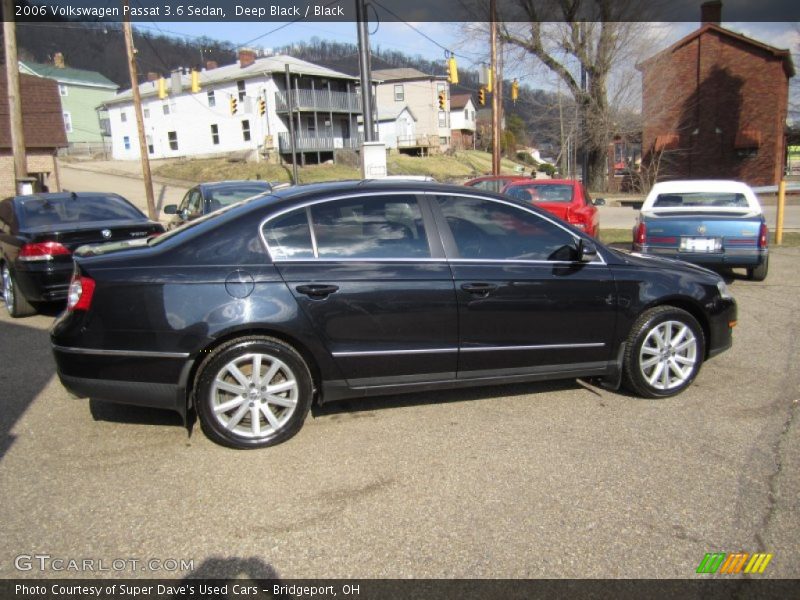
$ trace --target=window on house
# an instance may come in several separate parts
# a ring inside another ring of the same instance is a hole
[[[243,101],[244,100],[246,95],[245,86],[245,81],[243,80],[239,80],[238,82],[237,80],[238,97],[239,101]]]
[[[211,124],[210,126],[211,130],[212,142],[215,146],[219,144],[219,138],[218,125],[216,124]]]
[[[211,90],[207,91],[207,102],[209,107],[215,107],[216,103],[215,94],[214,90]]]
[[[439,111],[438,114],[438,123],[439,127],[443,127],[441,128],[447,127],[447,115],[446,111]]]
[[[316,132],[316,124],[313,117],[308,117],[307,120],[307,132],[311,137],[315,136]]]
[[[242,133],[244,141],[250,141],[251,137],[250,125],[249,120],[244,120],[241,122],[242,128]]]
[[[63,115],[64,124],[66,133],[69,133],[73,131],[71,119],[71,114],[68,112],[64,112]]]
[[[146,141],[148,152],[148,154],[153,154],[154,152],[154,147],[152,139],[152,137],[148,135],[146,137]]]
[[[123,139],[124,149],[126,150],[130,150],[131,146],[130,141],[130,137],[128,136],[124,136]]]
[[[144,108],[143,111],[143,118],[148,119],[150,116],[150,112],[149,108]]]
[[[68,96],[68,90],[67,86],[63,84],[59,84],[59,90],[60,96],[65,97],[63,96]]]
[[[404,101],[404,86],[401,84],[397,85],[394,85],[394,98],[396,102],[400,102]]]
[[[170,105],[165,103],[165,104],[162,105],[162,110],[164,115],[169,115],[170,113]]]
[[[176,151],[178,150],[178,144],[177,133],[174,131],[169,131],[168,136],[169,146],[171,150]]]
[[[449,138],[445,136],[440,136],[439,139],[440,145],[445,146],[449,144]]]
[[[127,114],[125,111],[121,111],[120,115],[120,119],[122,123],[127,122]]]

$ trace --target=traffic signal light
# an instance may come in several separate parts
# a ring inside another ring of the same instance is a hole
[[[439,110],[445,110],[446,108],[446,94],[444,90],[443,90],[438,93]]]
[[[230,111],[232,115],[235,115],[238,111],[238,102],[237,98],[231,96],[230,101]]]
[[[258,113],[260,116],[264,116],[266,112],[266,102],[264,98],[260,98],[257,103],[258,107]]]
[[[165,78],[161,77],[158,81],[158,99],[165,99],[167,96],[166,82]]]
[[[485,88],[481,87],[478,92],[478,97],[479,103],[481,106],[485,105],[486,101],[486,96]]]
[[[514,79],[512,83],[511,90],[511,99],[515,104],[517,100],[519,95],[519,84],[517,79]]]
[[[458,76],[457,66],[455,57],[451,56],[448,60],[448,80],[450,84],[458,84],[459,81]]]
[[[492,68],[488,67],[486,69],[486,88],[487,92],[492,93],[493,89],[493,75]]]
[[[200,91],[199,74],[197,70],[191,70],[191,92],[196,93]]]

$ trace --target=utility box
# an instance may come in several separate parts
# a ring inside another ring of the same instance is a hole
[[[361,174],[363,179],[377,179],[385,177],[387,174],[385,142],[363,142],[361,149]]]

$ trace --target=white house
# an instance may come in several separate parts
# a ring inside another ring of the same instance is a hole
[[[417,119],[407,106],[383,108],[379,106],[377,115],[379,140],[385,143],[386,148],[398,148],[398,141],[403,140],[416,139],[416,125]]]
[[[477,125],[476,114],[476,107],[472,98],[472,94],[467,93],[465,94],[453,94],[450,99],[450,112],[451,144],[454,149],[470,149],[474,148],[475,142],[475,134]]]
[[[277,152],[291,162],[290,114],[295,126],[295,150],[301,162],[318,162],[332,158],[337,148],[357,148],[360,140],[356,121],[361,112],[360,96],[356,92],[357,78],[289,56],[256,57],[252,50],[240,50],[237,63],[220,67],[211,62],[199,75],[200,91],[191,92],[191,74],[187,72],[174,73],[165,83],[166,98],[159,95],[160,79],[158,75],[150,76],[151,81],[140,84],[145,133],[149,157],[156,158],[212,155],[238,151]],[[103,104],[108,112],[114,159],[139,159],[139,144],[131,90],[126,90]],[[289,64],[291,94],[287,95],[285,67]]]

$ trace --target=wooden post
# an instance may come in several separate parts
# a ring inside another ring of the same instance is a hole
[[[123,27],[125,39],[129,70],[133,96],[134,112],[136,117],[140,151],[140,158],[149,218],[154,221],[158,220],[154,197],[147,145],[145,134],[138,80],[137,67],[135,57],[136,51],[134,47],[131,26],[129,16],[123,22]],[[125,8],[124,14],[129,15],[128,6],[128,0],[122,0]]]
[[[15,195],[17,192],[18,182],[28,176],[26,149],[23,127],[21,98],[20,93],[17,48],[14,15],[14,2],[10,0],[3,0],[3,12],[4,16],[3,29],[6,62],[7,88],[9,112],[9,120],[15,175]]]
[[[783,237],[784,221],[786,182],[784,178],[779,183],[778,192],[777,217],[776,221],[775,240],[776,245],[781,245]]]
[[[500,175],[500,115],[498,86],[497,69],[497,43],[496,0],[490,0],[490,45],[491,54],[490,58],[491,68],[492,109],[492,175]]]

